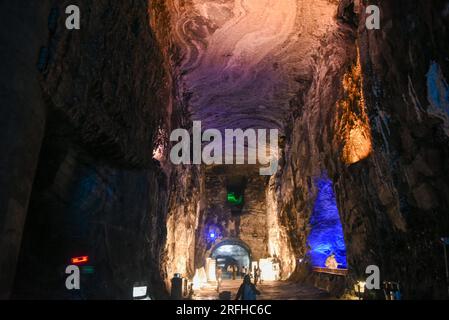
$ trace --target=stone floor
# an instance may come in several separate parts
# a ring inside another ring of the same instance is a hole
[[[258,285],[257,287],[261,294],[258,298],[260,300],[327,300],[331,298],[327,292],[318,289],[308,285],[279,281],[271,281],[269,282],[264,282]],[[203,288],[195,291],[193,299],[196,300],[218,300],[218,293],[216,290],[216,285],[210,283]],[[242,280],[238,279],[239,280],[224,280],[220,289],[220,291],[230,291],[232,294],[231,299],[234,299]]]

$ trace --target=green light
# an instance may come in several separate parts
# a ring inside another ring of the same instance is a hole
[[[237,198],[234,192],[228,192],[227,197],[228,202],[235,205],[239,205],[242,204],[243,200],[243,197],[241,196]]]
[[[93,274],[95,269],[93,266],[84,266],[82,267],[81,268],[81,273],[86,274]]]

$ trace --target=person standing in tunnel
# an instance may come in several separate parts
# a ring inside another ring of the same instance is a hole
[[[260,278],[260,270],[258,266],[257,265],[254,269],[254,283],[256,286]]]
[[[252,283],[251,282],[251,278],[248,274],[244,276],[243,282],[239,288],[236,296],[235,300],[257,300],[257,295],[260,295],[260,291],[257,290],[256,286]]]
[[[217,292],[220,292],[220,289],[222,281],[222,270],[219,266],[216,270],[217,287]]]
[[[232,267],[232,279],[235,280],[236,280],[237,267],[234,265]]]

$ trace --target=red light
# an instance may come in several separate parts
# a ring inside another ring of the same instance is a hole
[[[71,258],[71,263],[75,265],[77,264],[81,264],[86,263],[89,261],[89,257],[87,256],[81,256],[79,257],[75,257]]]

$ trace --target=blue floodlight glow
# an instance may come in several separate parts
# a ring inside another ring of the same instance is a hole
[[[318,190],[310,222],[311,226],[311,230],[308,241],[310,248],[309,254],[311,258],[312,265],[315,267],[325,267],[326,259],[333,253],[336,259],[339,264],[339,268],[346,268],[347,266],[345,245],[343,231],[331,180],[325,175],[315,180],[315,184]]]
[[[210,238],[213,239],[215,238],[215,233],[210,233]]]

